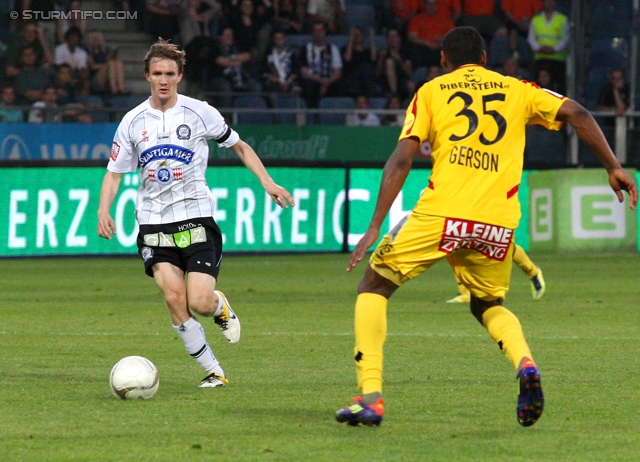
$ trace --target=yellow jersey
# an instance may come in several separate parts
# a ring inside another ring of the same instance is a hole
[[[478,65],[466,65],[424,84],[416,93],[407,109],[404,125],[399,140],[414,137],[421,143],[428,139],[432,147],[433,170],[429,182],[414,209],[415,213],[470,220],[515,229],[518,225],[521,213],[517,194],[522,174],[527,124],[540,124],[550,129],[559,130],[563,123],[555,120],[556,114],[566,98],[561,95],[542,89],[535,84],[504,76]]]

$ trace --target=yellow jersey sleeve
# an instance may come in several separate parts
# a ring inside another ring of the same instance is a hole
[[[467,65],[426,83],[418,90],[407,108],[405,122],[398,140],[414,137],[421,143],[428,139],[432,147],[433,168],[430,180],[414,210],[418,213],[469,220],[516,229],[520,218],[518,191],[522,173],[527,123],[537,123],[556,130],[563,125],[554,119],[565,98],[541,89],[533,84],[506,77],[477,65]]]

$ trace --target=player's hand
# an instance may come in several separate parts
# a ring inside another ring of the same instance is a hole
[[[621,204],[624,200],[623,189],[629,193],[629,205],[632,210],[635,210],[638,200],[638,191],[636,183],[628,173],[620,167],[609,171],[609,182],[618,199]]]
[[[290,193],[284,188],[274,183],[273,184],[265,188],[267,192],[271,197],[280,207],[284,208],[288,208],[290,206],[295,206],[295,203]]]
[[[116,233],[115,223],[110,215],[102,215],[104,216],[99,216],[98,221],[98,226],[97,230],[100,237],[110,240],[112,239],[112,235]]]
[[[373,228],[369,228],[360,240],[351,255],[346,271],[349,272],[358,265],[359,262],[363,259],[365,254],[370,247],[377,241],[380,234],[380,230]]]

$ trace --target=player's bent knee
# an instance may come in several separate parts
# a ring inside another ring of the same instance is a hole
[[[398,285],[380,275],[369,266],[366,270],[362,279],[358,286],[358,294],[367,293],[372,293],[384,296],[385,298],[389,298],[398,288]]]
[[[471,312],[482,325],[482,317],[485,311],[494,306],[502,306],[504,299],[501,298],[490,301],[485,301],[478,298],[472,295],[471,297],[470,306]]]

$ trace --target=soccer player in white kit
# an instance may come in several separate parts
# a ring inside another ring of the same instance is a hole
[[[138,250],[144,262],[146,274],[154,278],[165,299],[174,329],[184,342],[187,351],[207,373],[199,386],[207,388],[229,385],[225,374],[208,343],[202,326],[193,314],[212,317],[230,343],[236,343],[240,338],[240,322],[223,293],[215,289],[222,253],[222,234],[213,218],[214,200],[205,178],[209,152],[207,140],[212,138],[222,147],[230,148],[260,181],[265,190],[279,206],[287,208],[295,205],[289,192],[272,180],[254,150],[231,129],[217,110],[206,103],[177,93],[178,84],[182,79],[185,60],[183,51],[161,39],[152,45],[144,60],[146,78],[150,83],[151,97],[124,116],[114,136],[109,164],[103,180],[98,211],[98,235],[110,240],[116,229],[110,210],[124,173],[136,171],[139,164],[141,182],[136,201],[136,217],[139,225]]]

